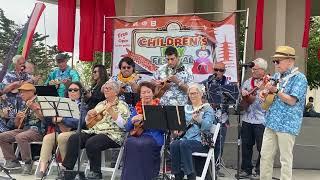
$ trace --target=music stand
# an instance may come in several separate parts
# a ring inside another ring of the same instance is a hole
[[[68,98],[59,97],[47,96],[39,96],[38,95],[37,100],[40,106],[41,111],[44,117],[52,117],[50,118],[56,117],[54,118],[60,117],[64,117],[71,118],[80,119],[80,112],[77,103]],[[57,164],[58,170],[58,175],[60,175],[60,171],[59,162],[57,161],[56,154],[54,153],[49,163],[53,162],[54,159]],[[57,148],[56,141],[57,143],[56,123],[54,123],[55,125],[54,130],[55,128],[55,135],[54,139],[55,143],[55,148]],[[45,174],[42,179],[46,177],[48,171],[49,165],[46,170]],[[84,173],[82,173],[83,175],[84,177]]]
[[[185,130],[186,128],[186,124],[184,106],[153,106],[145,105],[147,106],[143,106],[144,110],[144,129],[157,129],[162,130],[165,132],[164,139],[164,153],[163,158],[162,175],[162,179],[165,179],[170,180],[170,179],[166,173],[166,163],[168,147],[167,146],[167,138],[166,133],[168,133],[173,130]]]
[[[36,94],[39,96],[59,96],[56,88],[54,85],[50,85],[46,86],[35,86],[36,90]]]
[[[227,85],[211,85],[208,89],[207,94],[208,102],[211,104],[216,104],[220,105],[218,111],[221,111],[217,114],[219,121],[221,121],[222,111],[227,108],[231,105],[236,105],[238,102],[239,93],[239,89],[237,85],[235,84],[229,84]],[[220,166],[224,168],[227,173],[231,175],[231,174],[223,164],[222,155],[222,136],[220,132],[219,133],[219,149],[219,154],[217,158],[216,167]]]

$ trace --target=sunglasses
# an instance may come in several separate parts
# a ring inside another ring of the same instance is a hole
[[[280,61],[282,60],[274,60],[272,61],[274,64],[278,64],[276,65],[280,64]]]
[[[225,73],[225,69],[222,69],[214,68],[214,71],[223,73],[224,71]]]
[[[129,66],[122,66],[121,69],[131,69],[133,67]]]
[[[80,90],[78,89],[68,89],[68,92],[78,92]]]

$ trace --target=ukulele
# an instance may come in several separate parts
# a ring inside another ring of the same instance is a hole
[[[21,120],[19,123],[18,128],[19,129],[21,129],[23,127],[23,123],[27,117],[26,114],[30,109],[30,108],[28,105],[23,111],[23,112],[25,115],[26,116],[22,119]],[[33,102],[34,102],[34,101],[36,98],[36,96],[33,97],[33,98],[28,101]]]
[[[104,116],[103,113],[105,112],[107,105],[107,103],[103,104],[101,104],[95,107],[94,110],[96,111],[96,115],[92,117],[89,117],[87,121],[88,121],[87,125],[86,125],[88,128],[92,128],[95,124],[102,120]],[[118,104],[118,100],[114,101],[116,102],[111,103],[111,107],[109,108],[111,108],[116,105]]]
[[[261,93],[262,97],[264,98],[264,102],[261,105],[262,109],[264,110],[268,110],[269,108],[272,104],[275,98],[276,94],[274,93],[272,93],[266,90],[263,90]],[[269,83],[270,82],[272,86],[277,86],[277,85],[279,82],[279,80],[275,79],[269,79]]]
[[[165,80],[161,82],[161,85],[156,87],[155,93],[155,97],[160,98],[162,97],[167,90],[171,87],[170,83],[172,82],[166,78]],[[176,74],[185,70],[185,68],[186,67],[183,66],[179,67],[177,70],[176,68],[176,72],[172,74],[172,76],[176,75]]]
[[[249,92],[246,96],[242,96],[242,99],[240,103],[240,107],[244,108],[243,109],[243,110],[247,110],[251,104],[255,101],[257,93],[257,92],[260,88],[260,87],[264,86],[268,83],[269,79],[269,77],[268,76],[264,76],[260,82],[258,86],[253,86],[255,87],[251,90]]]

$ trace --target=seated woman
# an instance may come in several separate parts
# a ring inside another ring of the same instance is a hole
[[[121,178],[123,180],[131,180],[135,179],[144,180],[150,180],[158,175],[160,167],[160,151],[163,144],[163,132],[159,130],[150,129],[144,130],[141,135],[137,134],[133,134],[134,126],[138,126],[143,119],[142,104],[147,105],[159,105],[159,99],[154,99],[154,95],[155,87],[152,83],[148,82],[141,82],[138,88],[138,92],[140,95],[141,101],[137,103],[133,112],[126,125],[126,130],[131,132],[132,136],[128,137],[124,145],[125,147],[124,152],[123,163],[123,168]]]
[[[187,128],[185,133],[181,132],[174,132],[175,135],[182,137],[178,140],[173,141],[170,145],[170,150],[172,161],[172,172],[175,176],[175,180],[182,180],[185,174],[186,176],[187,174],[188,180],[196,180],[196,175],[193,164],[192,152],[208,152],[209,148],[201,143],[201,132],[209,133],[211,128],[212,124],[216,123],[214,114],[213,110],[209,104],[203,104],[202,99],[203,93],[202,86],[196,83],[190,83],[188,90],[188,95],[192,105],[185,105],[185,111]]]
[[[119,86],[116,82],[112,81],[108,81],[104,86],[104,95],[107,100],[98,103],[94,109],[88,111],[86,118],[85,117],[86,122],[87,130],[82,130],[80,135],[81,141],[80,147],[85,148],[87,156],[89,160],[90,166],[90,171],[87,175],[87,179],[102,179],[101,166],[101,152],[107,149],[112,148],[116,148],[120,147],[123,143],[125,135],[124,125],[126,124],[129,117],[130,113],[128,106],[125,102],[119,100],[117,96],[120,90]],[[67,152],[64,160],[62,165],[68,170],[73,170],[75,164],[77,160],[78,154],[78,142],[79,134],[72,134],[67,143]]]
[[[64,160],[66,153],[66,147],[67,141],[71,135],[75,133],[73,130],[77,129],[79,119],[71,118],[66,118],[58,117],[57,119],[53,118],[47,120],[49,126],[55,126],[52,124],[57,124],[57,129],[55,130],[59,133],[56,137],[54,133],[46,134],[43,139],[43,143],[40,154],[40,165],[39,172],[36,176],[41,179],[45,174],[48,164],[48,163],[51,158],[52,153],[55,146],[55,139],[57,137],[57,142],[59,147],[59,151],[61,156],[61,159]],[[65,95],[73,101],[77,102],[80,109],[80,120],[84,123],[84,119],[87,112],[87,108],[85,105],[81,106],[80,97],[81,97],[80,92],[84,89],[80,82],[72,82],[66,89]]]
[[[89,111],[90,110],[94,108],[98,103],[106,99],[101,91],[101,89],[102,87],[108,79],[108,77],[106,69],[104,65],[98,64],[94,66],[92,70],[92,84],[90,90],[85,93],[85,101],[88,106]]]

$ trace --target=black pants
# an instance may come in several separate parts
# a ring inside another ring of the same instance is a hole
[[[264,125],[260,124],[253,124],[245,122],[242,122],[241,134],[242,142],[242,162],[241,169],[246,172],[250,174],[252,174],[253,165],[252,164],[253,146],[256,144],[257,149],[259,153],[258,160],[257,158],[255,169],[256,173],[259,174],[260,172],[260,153],[262,144],[264,129]]]
[[[101,151],[103,151],[110,148],[116,148],[120,147],[119,145],[112,140],[107,136],[103,134],[93,134],[81,133],[80,138],[81,136],[81,142],[80,147],[86,149],[86,153],[90,163],[90,171],[96,172],[99,173],[101,172]],[[78,157],[78,134],[75,134],[71,135],[68,141],[67,147],[67,151],[66,156],[63,162],[63,166],[67,168],[67,170],[73,170],[73,169]]]

